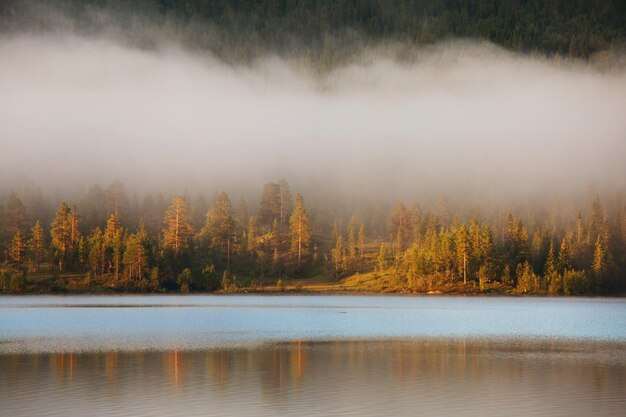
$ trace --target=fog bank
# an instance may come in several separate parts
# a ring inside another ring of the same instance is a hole
[[[13,34],[0,38],[0,181],[5,188],[18,176],[30,177],[43,186],[82,185],[119,179],[134,188],[211,189],[260,184],[281,177],[300,184],[326,184],[377,195],[383,192],[413,197],[419,192],[483,189],[505,193],[549,187],[569,188],[586,187],[592,180],[623,187],[626,177],[626,72],[603,73],[584,64],[511,54],[486,43],[456,42],[415,50],[411,62],[397,62],[381,47],[367,51],[350,64],[319,75],[297,61],[269,56],[251,66],[229,66],[205,53],[191,52],[181,45],[165,44],[150,50],[130,47],[108,39],[64,34]]]

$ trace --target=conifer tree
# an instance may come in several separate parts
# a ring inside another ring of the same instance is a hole
[[[227,270],[230,264],[231,246],[234,233],[234,220],[232,216],[232,206],[230,200],[225,192],[221,192],[211,206],[207,215],[206,223],[202,233],[209,236],[213,248],[226,253],[227,259]]]
[[[381,244],[378,256],[378,269],[380,273],[384,272],[387,268],[387,251],[385,246],[383,242]]]
[[[335,273],[337,274],[344,270],[344,265],[345,251],[344,240],[343,235],[339,234],[337,237],[335,247],[331,251],[331,257],[334,265]]]
[[[111,260],[113,264],[114,272],[114,278],[117,283],[119,277],[120,263],[122,258],[123,229],[121,226],[117,214],[112,213],[107,222],[107,226],[104,232],[104,243],[106,247],[111,253]]]
[[[31,230],[31,237],[28,242],[28,247],[31,259],[35,265],[36,270],[38,271],[40,266],[41,261],[45,258],[46,251],[45,244],[45,240],[43,228],[39,220],[37,220],[35,224]]]
[[[559,272],[563,273],[568,270],[572,269],[571,257],[567,240],[563,237],[560,247],[558,257],[558,268]]]
[[[145,245],[145,229],[138,232],[128,235],[125,245],[125,249],[123,257],[123,261],[126,274],[130,280],[136,279],[137,280],[141,280],[149,267],[147,260],[147,255]]]
[[[162,232],[163,234],[163,248],[178,253],[187,246],[187,240],[193,233],[187,200],[181,196],[174,196],[170,205],[166,211],[164,219],[164,223],[165,227]]]
[[[290,218],[291,251],[293,257],[297,258],[297,265],[300,270],[302,263],[302,258],[308,254],[310,243],[310,230],[309,217],[304,206],[303,197],[297,193],[295,207]]]
[[[89,263],[92,271],[95,275],[99,273],[102,277],[104,274],[105,261],[106,253],[106,246],[104,240],[104,235],[100,227],[96,227],[89,236]]]
[[[593,272],[597,277],[601,277],[605,273],[607,264],[607,254],[606,249],[604,245],[600,236],[596,240],[594,251],[592,266]]]
[[[80,235],[78,217],[74,208],[70,208],[66,203],[61,203],[51,224],[50,232],[52,240],[52,246],[55,251],[55,255],[59,265],[59,269],[63,270],[70,262],[77,244],[77,241]]]
[[[26,247],[26,244],[24,236],[19,230],[13,236],[11,241],[9,245],[9,256],[12,262],[19,266],[23,263],[23,260]]]

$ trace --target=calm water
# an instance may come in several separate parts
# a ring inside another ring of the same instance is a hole
[[[253,296],[158,296],[46,297],[0,297],[0,416],[145,415],[329,415],[380,416],[384,415],[577,416],[622,416],[626,414],[626,300],[615,299],[433,297]]]

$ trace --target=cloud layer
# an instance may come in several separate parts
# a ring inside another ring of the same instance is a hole
[[[0,173],[5,184],[21,174],[44,184],[106,182],[117,178],[134,187],[179,187],[211,189],[237,184],[257,184],[279,177],[302,182],[325,182],[375,193],[379,190],[407,193],[488,185],[494,191],[547,186],[586,186],[591,180],[623,185],[626,178],[626,74],[622,71],[603,73],[583,64],[514,55],[487,44],[456,42],[414,51],[415,60],[398,63],[381,47],[363,54],[350,64],[319,75],[294,61],[269,57],[248,67],[232,67],[210,57],[172,44],[149,50],[130,47],[110,40],[69,35],[18,35],[0,38]]]

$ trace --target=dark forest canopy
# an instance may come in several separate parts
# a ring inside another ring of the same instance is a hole
[[[361,291],[392,291],[415,292],[438,291],[532,294],[597,294],[618,293],[626,290],[626,195],[617,193],[600,196],[592,189],[582,201],[556,196],[551,201],[523,206],[504,205],[487,201],[471,206],[442,195],[434,201],[389,202],[379,201],[363,206],[354,206],[336,196],[312,202],[292,190],[285,180],[263,184],[256,195],[232,201],[225,191],[209,196],[130,194],[118,180],[105,187],[93,185],[76,201],[55,203],[35,186],[10,194],[0,205],[0,244],[4,253],[0,267],[0,291],[14,293],[29,291],[41,292],[88,291],[215,291],[257,290],[266,286],[299,288],[314,283]]]
[[[623,45],[626,38],[626,3],[620,0],[518,0],[510,1],[488,0],[341,0],[334,1],[260,0],[138,0],[134,1],[112,0],[67,0],[37,1],[5,0],[0,6],[3,27],[7,30],[41,29],[50,30],[70,28],[80,33],[108,32],[116,28],[126,33],[127,40],[148,44],[154,40],[150,25],[166,30],[161,34],[193,46],[208,49],[229,62],[247,62],[270,52],[285,55],[299,55],[321,60],[329,65],[359,48],[381,41],[394,41],[409,44],[426,44],[458,38],[486,40],[515,51],[586,58],[600,51]]]

